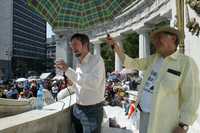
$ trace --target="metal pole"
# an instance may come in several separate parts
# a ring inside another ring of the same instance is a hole
[[[176,4],[177,16],[177,26],[180,32],[180,38],[179,49],[180,47],[179,52],[184,54],[185,49],[183,48],[185,47],[184,44],[185,33],[184,32],[184,0],[176,0]]]

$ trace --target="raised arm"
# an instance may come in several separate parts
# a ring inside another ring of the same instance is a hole
[[[152,59],[153,56],[151,56],[147,58],[140,58],[142,59],[136,58],[132,58],[127,55],[124,53],[124,49],[120,47],[119,46],[117,43],[112,37],[108,36],[107,35],[106,42],[107,44],[111,46],[114,51],[116,52],[119,57],[121,61],[124,65],[126,68],[130,69],[135,68],[133,69],[146,70],[148,66],[148,65],[152,63],[153,59],[152,61],[153,57]]]
[[[111,37],[110,36],[109,34],[106,39],[106,43],[111,46],[114,51],[116,52],[120,59],[123,64],[125,59],[124,50],[120,47],[119,46],[115,40]]]

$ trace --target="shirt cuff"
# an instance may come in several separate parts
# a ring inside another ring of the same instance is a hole
[[[184,112],[181,116],[179,121],[183,123],[188,125],[192,125],[196,119],[197,118],[197,114],[189,115],[188,115],[185,113]]]

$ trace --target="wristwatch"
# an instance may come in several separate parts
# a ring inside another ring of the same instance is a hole
[[[186,131],[188,131],[189,127],[188,125],[183,123],[179,123],[179,127],[180,127]]]

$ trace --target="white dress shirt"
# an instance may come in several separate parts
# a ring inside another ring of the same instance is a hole
[[[105,68],[103,59],[99,56],[93,55],[90,53],[88,53],[84,58],[82,62],[77,64],[76,70],[69,68],[68,69],[65,73],[67,77],[71,80],[72,80],[75,85],[76,100],[77,104],[84,105],[91,105],[99,103],[103,101],[104,100],[105,84]]]

